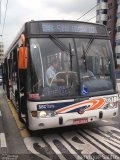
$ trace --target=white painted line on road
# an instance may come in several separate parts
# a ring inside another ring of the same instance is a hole
[[[104,120],[102,120],[103,122],[108,123],[110,121]]]
[[[0,147],[7,147],[7,145],[5,135],[4,133],[0,133],[0,144],[1,146]]]
[[[2,115],[1,110],[0,112],[0,118]]]
[[[5,134],[4,133],[0,133],[0,154],[7,154],[8,152],[7,144],[6,141]]]

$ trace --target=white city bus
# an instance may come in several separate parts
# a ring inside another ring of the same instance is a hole
[[[7,96],[14,104],[18,112],[21,119],[23,119],[27,127],[31,130],[39,130],[43,129],[73,125],[77,125],[94,121],[111,118],[117,116],[118,110],[118,93],[116,89],[116,84],[114,63],[110,40],[107,34],[105,26],[98,24],[74,21],[57,20],[55,21],[34,21],[26,22],[14,41],[9,48],[5,55],[4,64],[4,72],[6,83]],[[47,69],[52,66],[52,63],[54,59],[59,62],[59,66],[54,71],[54,76],[49,79],[49,86],[46,82]],[[59,79],[63,79],[63,83],[60,83]],[[84,69],[82,69],[84,65]]]

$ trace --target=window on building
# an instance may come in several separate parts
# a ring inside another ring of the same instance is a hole
[[[119,31],[120,33],[120,26],[119,26],[116,28],[118,33]]]
[[[107,25],[107,21],[103,21],[103,24],[106,25]]]
[[[102,2],[107,2],[109,0],[102,0]]]
[[[117,0],[117,4],[120,4],[120,0]]]
[[[120,16],[120,12],[118,14],[117,12],[117,17],[119,20]]]
[[[108,21],[109,21],[113,18],[112,17],[110,14],[108,17]]]
[[[119,59],[120,59],[120,53],[116,53],[116,58]]]
[[[99,10],[96,11],[97,15],[99,15]]]
[[[99,10],[99,13],[102,14],[107,14],[107,9],[103,9]]]
[[[111,28],[107,28],[108,33],[110,34],[111,32]]]
[[[97,0],[97,3],[103,2],[107,2],[109,0]]]
[[[116,40],[116,46],[119,46],[120,44],[120,39]]]
[[[110,2],[108,5],[108,9],[112,9],[111,8]]]
[[[103,12],[103,14],[107,14],[107,9],[104,9]]]

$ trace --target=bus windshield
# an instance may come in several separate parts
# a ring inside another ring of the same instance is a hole
[[[29,95],[35,93],[39,94],[40,99],[55,99],[70,98],[78,96],[86,96],[84,97],[90,96],[114,93],[114,85],[112,79],[113,66],[112,57],[112,52],[109,40],[93,38],[94,37],[86,38],[60,38],[52,36],[47,37],[49,38],[30,38],[30,60],[28,65],[27,78],[28,76],[27,86]]]

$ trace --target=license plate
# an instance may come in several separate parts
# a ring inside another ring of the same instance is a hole
[[[88,119],[87,118],[83,118],[81,119],[77,119],[73,120],[73,124],[77,124],[75,125],[80,124],[88,123]]]

